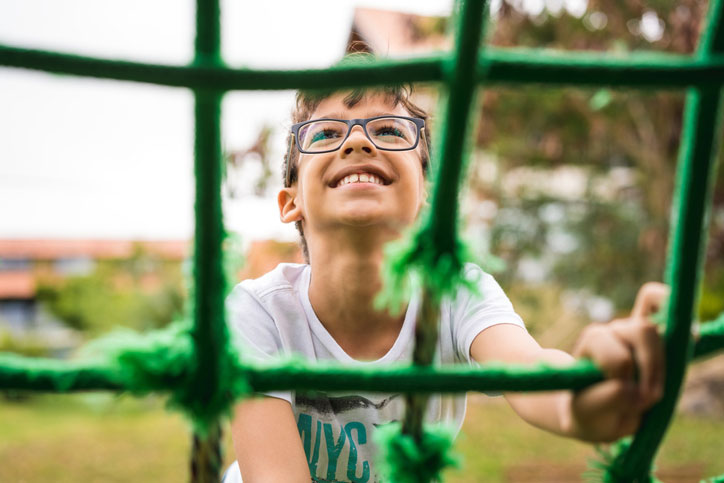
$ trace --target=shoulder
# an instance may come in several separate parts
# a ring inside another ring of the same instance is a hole
[[[461,287],[450,302],[450,322],[459,357],[463,360],[470,360],[470,348],[473,341],[479,333],[492,326],[502,324],[512,324],[524,328],[524,323],[520,317],[515,311],[510,301],[494,277],[475,264],[469,263],[464,266],[464,278],[471,283],[472,287]]]
[[[467,313],[471,310],[478,312],[482,310],[489,312],[492,311],[496,312],[501,310],[513,312],[512,304],[503,290],[493,276],[474,263],[466,263],[463,269],[463,277],[468,282],[467,286],[461,285],[449,300],[451,312],[455,315],[460,316]]]
[[[296,290],[300,284],[305,273],[309,268],[308,264],[285,263],[280,263],[277,267],[258,278],[245,280],[235,286],[234,293],[238,289],[248,292],[262,298],[276,291],[292,290]]]
[[[227,298],[226,305],[232,320],[242,316],[248,320],[250,315],[255,315],[263,319],[273,320],[279,316],[278,312],[285,307],[297,308],[298,304],[298,292],[304,278],[308,265],[304,264],[296,264],[284,263],[258,278],[245,280],[236,285]]]
[[[474,289],[472,290],[467,287],[461,287],[456,294],[455,300],[457,303],[470,301],[476,299],[483,299],[490,298],[497,299],[501,298],[507,301],[508,299],[503,290],[493,276],[485,271],[479,266],[473,263],[466,263],[463,268],[463,277]]]
[[[303,314],[299,300],[298,292],[300,284],[303,283],[306,265],[296,264],[280,264],[273,270],[256,279],[245,280],[236,285],[226,300],[227,320],[237,341],[252,358],[264,359],[270,357],[291,346],[289,342],[294,340],[295,331],[303,330],[299,321]]]
[[[238,304],[255,302],[262,305],[271,299],[293,295],[297,292],[307,269],[309,266],[304,264],[280,263],[277,267],[258,278],[245,280],[237,284],[230,293],[227,299],[227,304],[231,309]]]

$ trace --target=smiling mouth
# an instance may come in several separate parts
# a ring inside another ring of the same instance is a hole
[[[335,188],[350,184],[364,183],[368,183],[382,185],[390,184],[385,182],[382,178],[374,174],[368,173],[354,173],[349,175],[348,175],[339,180],[335,187]]]

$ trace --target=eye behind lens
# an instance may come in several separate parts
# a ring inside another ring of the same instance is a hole
[[[347,126],[345,123],[336,121],[318,121],[305,125],[304,130],[300,132],[300,137],[306,150],[313,152],[318,151],[323,151],[333,149],[339,144],[346,134]]]
[[[369,133],[373,138],[376,144],[383,148],[388,147],[396,148],[405,147],[413,145],[417,137],[417,126],[409,120],[391,117],[392,118],[383,118],[377,119],[368,123],[367,128]]]

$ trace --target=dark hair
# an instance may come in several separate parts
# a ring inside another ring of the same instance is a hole
[[[425,142],[420,143],[423,176],[427,174],[430,154],[431,138],[427,112],[412,101],[411,97],[413,90],[412,85],[405,86],[390,86],[370,88],[358,88],[351,91],[343,100],[346,107],[352,108],[369,95],[383,95],[385,100],[393,106],[402,105],[412,117],[420,118],[426,121],[424,130]],[[292,113],[292,123],[302,122],[310,119],[312,115],[322,101],[341,91],[297,91],[295,107]],[[293,144],[291,131],[287,137],[288,150],[284,157],[282,173],[284,177],[283,182],[286,187],[286,178],[287,164],[289,164],[289,187],[298,180],[298,166],[299,152]],[[305,261],[309,262],[309,252],[301,221],[296,221],[295,226],[300,235],[300,244]],[[353,57],[358,57],[362,54],[353,54]]]

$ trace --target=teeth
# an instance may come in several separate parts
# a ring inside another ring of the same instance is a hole
[[[347,176],[340,180],[337,186],[342,186],[347,184],[360,182],[361,183],[367,183],[384,184],[382,180],[374,174],[366,173],[361,173],[357,174],[351,174]]]

